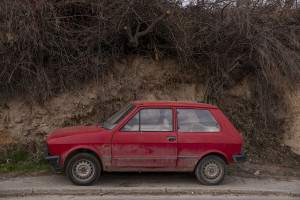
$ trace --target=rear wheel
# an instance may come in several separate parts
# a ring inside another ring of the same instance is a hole
[[[81,153],[77,154],[71,158],[67,165],[66,170],[67,175],[72,182],[77,185],[84,185],[82,186],[94,184],[93,183],[97,180],[98,180],[101,172],[101,167],[99,162],[96,157],[88,153]]]
[[[207,185],[217,185],[221,183],[224,179],[226,174],[226,166],[224,160],[217,156],[206,156],[208,157],[204,157],[198,164],[195,170],[195,174],[197,178],[202,184]]]

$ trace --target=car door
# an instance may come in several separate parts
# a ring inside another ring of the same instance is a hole
[[[136,112],[132,118],[118,131],[115,132],[112,139],[112,166],[116,168],[175,168],[177,159],[177,136],[174,130],[174,121],[173,108],[142,108]]]

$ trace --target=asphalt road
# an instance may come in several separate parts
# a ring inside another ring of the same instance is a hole
[[[102,199],[119,199],[118,195],[133,195],[138,197],[138,199],[142,199],[140,195],[155,195],[146,198],[155,199],[155,198],[162,199],[170,197],[159,195],[171,195],[172,199],[179,195],[209,195],[222,196],[222,200],[224,195],[238,195],[247,196],[257,195],[266,197],[271,196],[269,199],[276,199],[275,196],[281,196],[277,199],[288,199],[290,195],[295,196],[291,199],[299,199],[300,195],[300,179],[289,179],[285,180],[271,179],[247,178],[232,176],[227,176],[221,185],[213,186],[209,186],[201,185],[194,176],[188,173],[104,173],[99,180],[93,186],[77,186],[72,184],[65,175],[15,177],[5,178],[0,176],[0,198],[16,197],[21,196],[26,196],[26,198],[41,199],[36,196],[42,196],[49,199],[54,199],[57,197],[47,197],[47,195],[62,195],[56,199],[77,199],[69,195],[85,195],[90,197],[86,199],[99,199],[100,195]],[[186,199],[192,199],[196,196],[186,196]],[[234,199],[234,196],[229,196],[228,198]]]
[[[139,199],[146,200],[299,200],[300,198],[299,197],[283,196],[278,197],[274,196],[218,196],[200,195],[202,196],[197,195],[187,196],[188,195],[172,196],[141,196],[143,195],[137,196],[124,196],[120,195],[122,196],[37,196],[19,197],[7,198],[7,200],[141,200]]]

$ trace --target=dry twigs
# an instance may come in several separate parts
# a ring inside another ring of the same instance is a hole
[[[34,1],[4,0],[0,5],[0,91],[8,96],[20,92],[43,101],[57,91],[76,87],[81,83],[91,79],[99,79],[111,69],[116,59],[132,54],[153,54],[157,49],[166,52],[165,56],[174,57],[180,62],[183,68],[190,68],[197,72],[206,70],[206,101],[215,103],[222,106],[227,99],[225,95],[232,87],[241,82],[246,78],[251,80],[253,97],[251,106],[256,112],[261,113],[265,124],[270,127],[270,119],[274,117],[270,111],[286,105],[284,97],[286,93],[292,91],[299,82],[299,36],[300,14],[299,9],[295,9],[289,0],[289,5],[264,1],[200,1],[183,7],[180,1],[172,0],[127,0],[121,1],[105,0],[101,1],[91,0],[50,0]]]

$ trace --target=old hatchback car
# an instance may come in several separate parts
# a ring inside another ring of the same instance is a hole
[[[44,157],[46,163],[50,164],[55,168],[65,168],[68,176],[73,183],[79,185],[89,185],[95,182],[103,171],[145,171],[160,172],[165,171],[188,172],[194,172],[198,180],[205,185],[215,185],[220,183],[224,180],[226,173],[226,165],[236,162],[244,162],[246,159],[245,155],[240,153],[243,139],[231,123],[217,107],[211,105],[195,103],[175,102],[157,102],[137,101],[129,104],[111,117],[102,124],[80,126],[58,129],[48,136],[47,141],[47,147]]]

